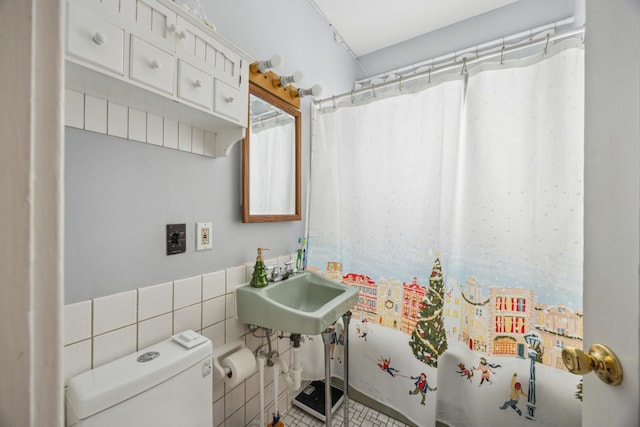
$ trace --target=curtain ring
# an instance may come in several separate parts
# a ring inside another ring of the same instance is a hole
[[[463,58],[463,63],[461,72],[460,74],[462,75],[466,73],[467,71],[466,61],[466,57]]]
[[[402,83],[403,76],[401,75],[399,78],[399,92],[402,92],[403,88]]]
[[[371,86],[372,92],[373,97],[375,98],[377,97],[375,91],[375,86],[372,82]]]
[[[352,104],[354,104],[354,90],[351,91],[350,99]]]
[[[546,55],[548,51],[548,47],[550,36],[550,35],[551,34],[547,33],[545,45],[544,52],[545,56]]]
[[[431,66],[428,70],[428,84],[432,83],[431,82],[431,72],[432,68]]]
[[[332,97],[332,103],[334,111],[336,109],[335,96],[334,94]]]
[[[501,49],[500,62],[501,65],[503,65],[504,61],[504,54],[505,46],[503,45]]]

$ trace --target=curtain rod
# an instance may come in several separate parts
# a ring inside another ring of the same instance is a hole
[[[376,89],[383,89],[400,84],[424,78],[430,78],[438,74],[457,69],[463,74],[467,72],[467,66],[494,58],[501,57],[501,64],[505,55],[522,50],[545,44],[544,52],[546,53],[550,42],[552,42],[585,34],[585,27],[578,29],[570,30],[552,35],[549,33],[543,38],[519,43],[508,47],[504,45],[498,50],[494,48],[484,52],[466,52],[471,53],[471,57],[464,56],[459,60],[452,63],[440,66],[433,66],[424,71],[386,81],[377,85],[372,84],[370,86],[359,89],[355,89],[350,92],[314,101],[315,107],[321,107],[323,103],[331,102],[335,104],[338,101],[349,98],[369,92],[375,92]]]
[[[364,78],[355,81],[355,85],[360,85],[360,87],[365,87],[375,80],[380,79],[387,80],[390,73],[394,74],[397,76],[409,74],[428,65],[435,66],[453,61],[470,53],[487,52],[494,48],[521,43],[527,38],[529,41],[541,37],[545,37],[551,30],[551,34],[559,34],[558,29],[574,23],[575,19],[572,17],[533,28],[486,42],[451,52],[426,60],[422,61],[390,71],[379,73],[373,76],[368,75]]]

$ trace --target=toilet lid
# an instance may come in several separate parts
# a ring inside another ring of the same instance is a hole
[[[78,419],[82,420],[128,399],[157,385],[211,356],[212,350],[211,341],[190,349],[185,348],[171,339],[167,340],[78,375],[69,380],[66,392],[67,400]]]

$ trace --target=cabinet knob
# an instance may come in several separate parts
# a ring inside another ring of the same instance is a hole
[[[161,63],[156,60],[153,60],[150,64],[151,68],[153,69],[157,69],[161,68]]]
[[[174,24],[170,24],[167,28],[168,33],[175,33],[178,38],[183,40],[187,38],[187,32],[183,30],[179,31],[178,27]]]
[[[233,103],[234,101],[234,97],[230,96],[226,97],[223,99],[228,103]]]
[[[107,42],[107,38],[106,35],[100,32],[96,32],[93,36],[93,40],[97,45],[101,45],[106,43]]]
[[[202,86],[202,82],[199,80],[195,80],[197,81],[194,81],[193,86],[197,88],[203,87]]]

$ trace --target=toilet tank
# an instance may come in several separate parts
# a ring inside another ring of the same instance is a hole
[[[212,344],[208,339],[198,346],[188,349],[170,339],[76,376],[69,381],[66,391],[66,426],[91,427],[135,426],[172,427],[211,427],[213,423],[212,402]]]

